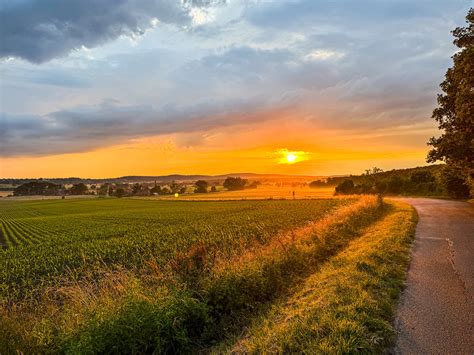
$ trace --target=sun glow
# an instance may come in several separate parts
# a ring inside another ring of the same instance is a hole
[[[293,164],[308,160],[309,160],[309,154],[308,152],[300,151],[290,151],[287,149],[280,149],[276,151],[276,153],[278,157],[278,163],[281,164]]]
[[[292,153],[288,153],[290,154],[287,154],[286,158],[288,162],[289,164],[290,162],[290,164],[295,162],[297,158],[298,157],[294,154]]]

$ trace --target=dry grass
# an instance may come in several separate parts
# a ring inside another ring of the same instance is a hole
[[[275,305],[270,315],[256,321],[247,335],[235,343],[228,351],[234,353],[332,353],[336,354],[349,353],[382,353],[390,343],[393,335],[392,320],[394,309],[405,278],[409,259],[409,251],[416,224],[416,216],[414,210],[406,204],[389,202],[389,211],[383,219],[368,228],[362,237],[351,242],[349,247],[333,258],[318,272],[308,277],[298,291],[285,301]]]

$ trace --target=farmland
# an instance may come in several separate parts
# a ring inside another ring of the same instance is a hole
[[[1,201],[2,244],[3,248],[1,275],[2,284],[7,285],[9,297],[25,296],[36,284],[50,283],[56,277],[63,277],[64,270],[73,270],[74,276],[79,278],[83,268],[88,270],[91,264],[101,263],[135,267],[151,257],[165,262],[175,257],[177,251],[185,250],[198,241],[216,249],[223,254],[235,253],[256,241],[263,243],[280,231],[298,226],[320,217],[345,200],[290,201],[228,202],[167,202],[139,200],[94,199],[89,200],[57,200],[18,202]]]
[[[20,201],[8,200],[0,201],[1,236],[0,267],[0,296],[2,321],[0,325],[0,347],[12,351],[36,352],[53,351],[80,353],[116,351],[128,353],[149,351],[164,352],[212,351],[226,345],[249,324],[264,317],[268,308],[289,296],[326,262],[364,232],[366,228],[390,213],[390,208],[384,208],[376,197],[362,197],[290,200],[204,201],[163,201],[151,199],[111,199],[105,198]],[[412,222],[407,222],[400,233],[405,239],[410,234]],[[412,210],[405,210],[408,219]]]

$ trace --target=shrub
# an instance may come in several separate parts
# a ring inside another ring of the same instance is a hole
[[[345,180],[336,186],[335,190],[336,194],[349,194],[354,193],[354,184],[353,180],[347,179],[349,180]]]
[[[404,179],[397,175],[394,175],[388,180],[387,185],[387,192],[397,194],[401,192],[403,188],[404,184]]]
[[[194,191],[196,193],[205,193],[209,192],[207,190],[208,186],[208,182],[203,180],[199,180],[194,183],[195,187],[196,187]]]
[[[429,171],[423,170],[419,170],[421,171],[416,171],[411,174],[410,176],[410,180],[411,182],[416,184],[434,182],[435,178],[433,174]]]
[[[232,191],[238,190],[242,190],[244,189],[247,182],[247,180],[239,177],[227,177],[223,185],[227,190]]]
[[[468,198],[470,193],[468,184],[466,178],[460,169],[446,165],[442,171],[441,176],[442,183],[444,187],[450,196],[454,198]]]

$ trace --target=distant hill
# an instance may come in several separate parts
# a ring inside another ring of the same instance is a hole
[[[88,184],[119,183],[141,183],[148,182],[169,183],[173,181],[180,182],[193,182],[197,180],[218,181],[222,181],[229,177],[240,177],[251,180],[261,180],[259,181],[274,180],[309,181],[326,178],[323,176],[307,176],[295,175],[273,174],[266,174],[250,173],[233,173],[218,175],[191,175],[177,174],[154,176],[145,176],[135,175],[101,179],[72,177],[64,178],[24,178],[20,179],[10,178],[6,178],[0,179],[0,184],[20,185],[29,182],[41,180],[63,185],[83,183]]]

